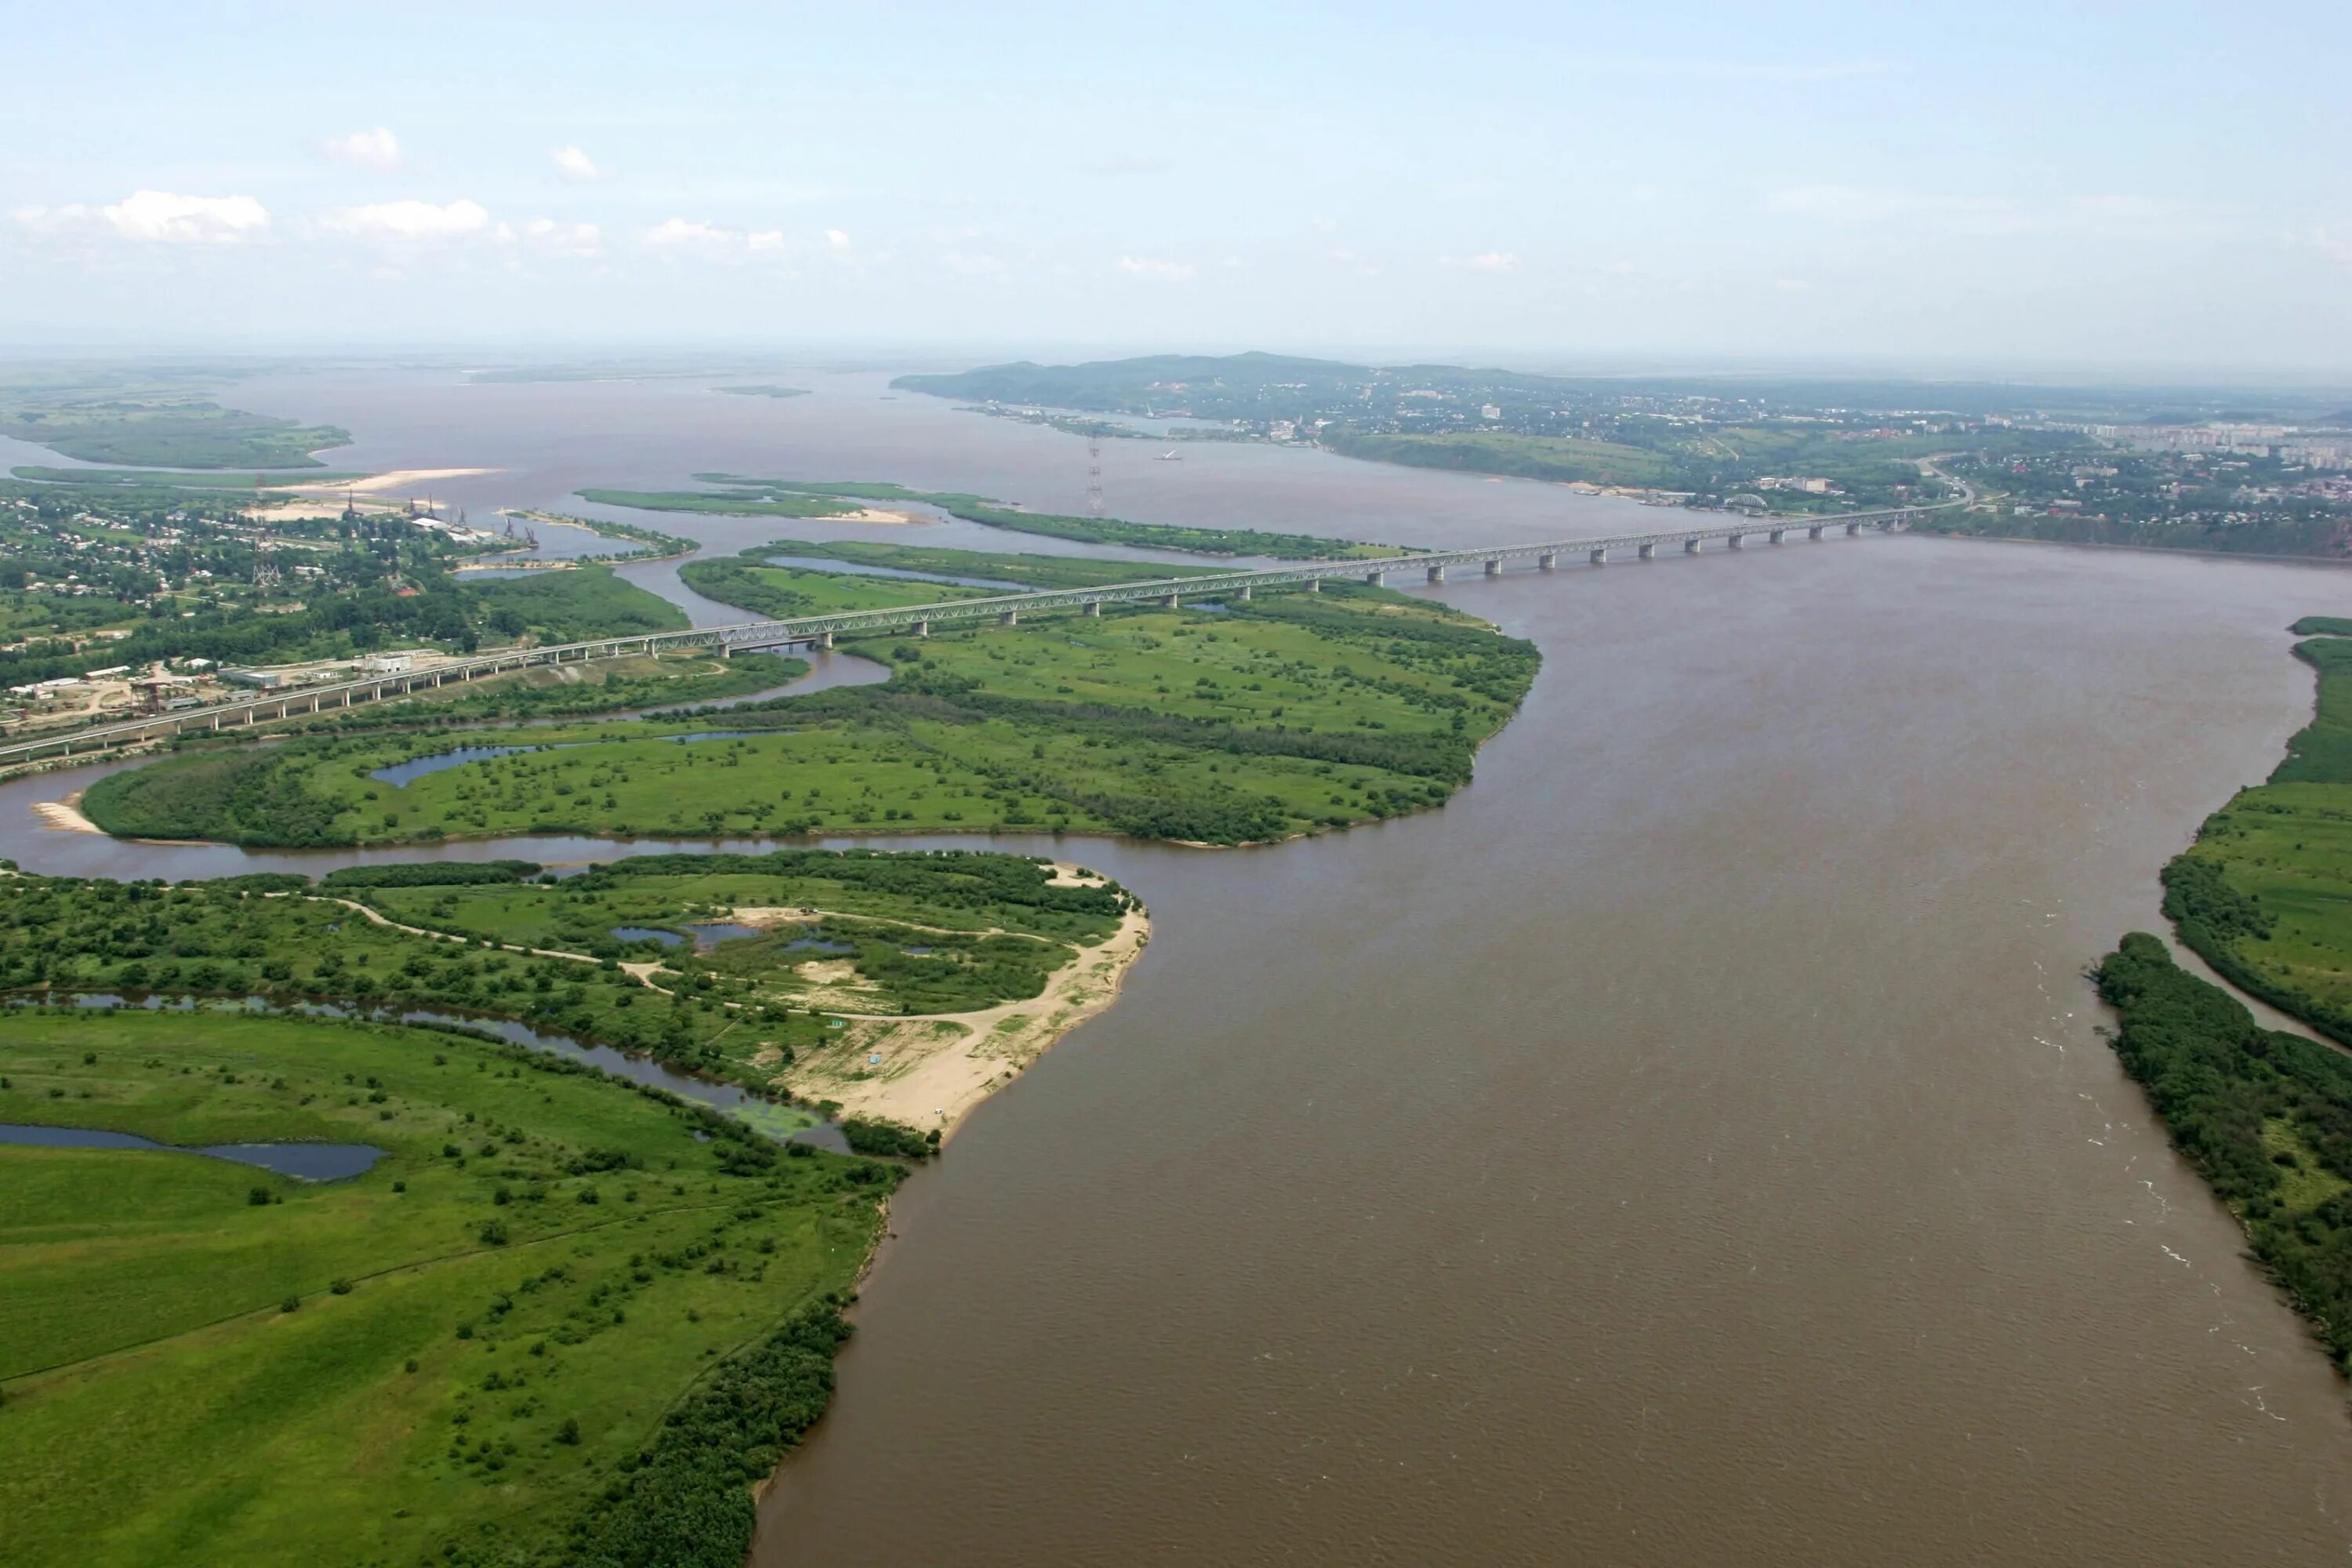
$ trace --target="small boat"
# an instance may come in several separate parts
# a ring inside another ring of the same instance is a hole
[[[1181,455],[1172,448],[1157,456],[1155,460],[1163,462],[1182,460]]]

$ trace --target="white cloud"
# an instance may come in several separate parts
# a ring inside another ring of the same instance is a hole
[[[1189,281],[1196,276],[1197,268],[1191,264],[1169,260],[1124,256],[1118,263],[1118,269],[1130,275],[1150,278],[1160,281],[1175,282]]]
[[[1514,252],[1493,251],[1463,257],[1443,257],[1439,258],[1442,265],[1488,273],[1503,273],[1517,270],[1521,264],[1520,259]]]
[[[782,252],[787,247],[786,236],[780,230],[752,232],[747,237],[746,244],[749,250],[755,253],[767,252]]]
[[[236,245],[236,240],[250,240],[270,226],[269,210],[248,195],[173,195],[168,191],[135,191],[110,206],[99,209],[97,219],[127,240],[142,240],[158,245]],[[58,213],[70,221],[86,221],[88,207],[65,207]]]
[[[845,250],[850,247],[852,242],[849,235],[845,231],[835,228],[829,228],[824,231],[824,236],[828,245],[837,250]]]
[[[2338,229],[2315,229],[2310,236],[2311,244],[2331,261],[2352,268],[2352,227]]]
[[[567,145],[553,150],[551,158],[559,171],[567,178],[583,182],[593,182],[603,177],[602,172],[584,151],[577,145]]]
[[[397,167],[401,160],[401,151],[397,137],[389,128],[379,126],[372,130],[356,132],[346,135],[329,139],[324,145],[329,157],[360,167],[386,172]]]
[[[412,199],[348,208],[331,214],[323,220],[325,226],[335,232],[383,240],[404,242],[437,240],[484,233],[490,229],[488,213],[474,201],[460,199],[443,205]]]
[[[518,246],[558,255],[574,257],[595,257],[601,253],[601,230],[597,225],[589,223],[566,224],[542,216],[514,226],[502,222],[497,225],[493,236],[502,245]]]
[[[665,249],[705,249],[731,248],[742,237],[738,232],[698,221],[673,217],[644,232],[643,240],[647,245]]]

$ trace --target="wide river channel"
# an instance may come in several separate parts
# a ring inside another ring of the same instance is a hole
[[[1528,705],[1445,809],[1383,826],[1239,853],[1091,840],[1012,839],[1110,871],[1152,906],[1156,938],[1120,1001],[986,1106],[898,1197],[829,1413],[766,1496],[757,1563],[1809,1563],[2340,1562],[2352,1545],[2352,1432],[2345,1390],[2116,1067],[2082,971],[2126,931],[2159,925],[2156,873],[2206,813],[2267,771],[2312,697],[2284,627],[2302,613],[2352,611],[2352,574],[2321,567],[1875,536],[1454,584],[1447,599],[1540,643],[1546,664]],[[435,487],[469,506],[562,506],[576,484],[681,485],[697,469],[905,481],[1076,510],[1087,463],[1076,439],[887,394],[883,375],[808,371],[782,403],[672,382],[465,386],[436,372],[273,376],[237,388],[240,405],[350,426],[361,438],[336,466],[501,468]],[[1102,459],[1113,513],[1447,544],[1620,531],[1672,517],[1539,485],[1381,468],[1303,451],[1110,442]],[[45,829],[27,808],[88,781],[89,771],[0,785],[0,850],[33,869],[178,877],[352,858],[137,846]],[[960,525],[858,528],[683,518],[663,522],[723,550],[768,537],[865,537],[1059,550]],[[670,846],[512,839],[430,853],[580,860]]]

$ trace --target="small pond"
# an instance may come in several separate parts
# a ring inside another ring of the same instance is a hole
[[[617,926],[611,929],[610,934],[616,940],[624,942],[656,941],[667,946],[683,945],[688,939],[679,932],[656,928],[635,926]]]
[[[723,942],[756,937],[761,933],[758,928],[738,922],[727,921],[691,923],[686,929],[692,933],[697,952],[707,952]]]
[[[337,1181],[364,1173],[385,1152],[369,1145],[296,1142],[227,1144],[198,1147],[170,1145],[129,1133],[87,1129],[0,1122],[0,1143],[49,1147],[152,1150],[195,1153],[261,1168],[305,1181]]]

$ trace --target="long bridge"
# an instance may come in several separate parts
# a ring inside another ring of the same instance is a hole
[[[476,679],[529,667],[656,654],[679,648],[713,647],[720,653],[791,647],[831,647],[839,636],[893,631],[926,636],[933,626],[985,620],[1011,626],[1025,616],[1070,612],[1098,616],[1104,605],[1149,604],[1174,607],[1187,599],[1250,599],[1261,588],[1298,588],[1316,593],[1327,580],[1385,585],[1391,576],[1421,573],[1427,584],[1443,584],[1453,568],[1475,568],[1494,578],[1512,564],[1532,563],[1538,571],[1553,572],[1563,559],[1601,566],[1613,555],[1649,561],[1660,552],[1698,553],[1710,543],[1738,549],[1756,539],[1777,546],[1797,532],[1817,542],[1828,534],[1903,530],[1937,508],[1913,507],[1808,518],[1753,518],[1653,532],[1291,564],[1275,568],[1147,580],[1081,589],[1035,591],[963,598],[928,605],[749,622],[499,651],[452,659],[406,671],[258,693],[234,701],[0,744],[0,767],[133,744],[194,731],[244,727]]]

